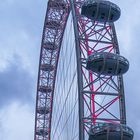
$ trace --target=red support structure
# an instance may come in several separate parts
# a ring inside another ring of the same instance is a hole
[[[75,23],[76,23],[75,27],[77,27],[78,31],[76,36],[75,36],[78,41],[79,46],[80,50],[80,54],[81,54],[80,58],[76,58],[82,61],[78,63],[82,64],[81,65],[82,78],[83,82],[82,89],[82,94],[84,102],[84,115],[82,119],[83,119],[84,131],[85,139],[87,139],[91,126],[93,126],[97,123],[103,123],[108,122],[125,124],[126,122],[125,109],[125,102],[121,102],[124,97],[123,83],[122,76],[114,76],[100,75],[96,73],[87,70],[86,67],[86,61],[89,55],[92,54],[99,52],[110,52],[115,54],[119,54],[119,48],[116,36],[114,24],[112,23],[103,23],[89,19],[84,16],[81,15],[81,9],[84,2],[84,0],[73,0],[74,10],[76,17],[72,19],[76,19]],[[111,107],[116,107],[116,111]]]

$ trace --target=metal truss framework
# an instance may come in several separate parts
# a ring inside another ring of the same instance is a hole
[[[81,8],[84,0],[71,0],[71,4],[73,17],[73,22],[74,24],[77,56],[77,68],[78,74],[79,102],[79,140],[83,140],[87,139],[87,135],[89,132],[91,127],[98,123],[106,122],[126,124],[125,102],[124,93],[123,80],[122,76],[113,76],[99,75],[86,70],[86,60],[90,54],[97,52],[108,52],[112,53],[119,54],[119,48],[116,35],[114,24],[102,23],[96,22],[98,21],[93,21],[85,17],[81,16]],[[110,107],[114,106],[114,109]]]
[[[43,32],[41,48],[40,57],[39,67],[38,80],[37,93],[36,100],[36,104],[35,125],[35,129],[34,140],[50,140],[51,125],[52,113],[53,102],[54,90],[57,67],[61,45],[65,28],[70,9],[68,4],[67,1],[59,0],[49,0],[46,14]]]
[[[119,123],[126,124],[125,105],[124,91],[123,84],[123,80],[122,76],[111,76],[99,75],[86,70],[86,60],[88,56],[92,53],[99,52],[110,52],[119,54],[119,48],[116,35],[115,30],[114,24],[105,24],[90,20],[85,17],[81,16],[81,7],[84,0],[70,0],[72,12],[74,25],[75,37],[76,48],[77,62],[78,88],[79,102],[79,140],[85,140],[87,136],[92,125],[95,125],[96,123],[105,122]],[[51,130],[51,121],[52,117],[53,101],[55,82],[58,62],[61,45],[66,24],[69,14],[70,10],[69,5],[67,1],[57,0],[49,0],[45,20],[41,48],[39,68],[37,92],[36,103],[35,128],[34,140],[50,140]],[[116,108],[115,111],[111,109],[112,106]]]

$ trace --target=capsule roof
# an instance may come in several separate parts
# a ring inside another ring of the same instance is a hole
[[[85,16],[86,16],[86,17],[99,22],[114,22],[119,19],[121,12],[120,8],[115,4],[109,1],[101,0],[88,0],[85,2],[84,3],[82,7],[81,14]]]

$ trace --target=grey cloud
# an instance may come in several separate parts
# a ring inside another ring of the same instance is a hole
[[[1,16],[0,23],[0,29],[2,32],[1,31],[0,36],[1,38],[3,34],[6,34],[5,38],[6,36],[8,39],[8,35],[11,34],[14,36],[16,31],[17,30],[21,29],[22,30],[28,31],[29,34],[33,36],[34,34],[38,34],[40,30],[41,32],[42,30],[42,26],[44,21],[43,21],[45,14],[46,2],[42,3],[44,2],[38,1],[34,2],[33,0],[27,1],[22,1],[14,0],[10,2],[4,0],[0,6],[0,18]],[[41,7],[43,8],[40,8]]]
[[[8,105],[6,104],[15,100],[19,100],[20,102],[27,103],[33,103],[33,98],[32,98],[34,90],[35,90],[36,85],[35,81],[28,71],[23,69],[22,68],[21,66],[22,64],[19,59],[20,59],[16,54],[16,59],[11,62],[10,63],[8,68],[4,71],[0,72],[0,104],[1,106],[6,105]]]

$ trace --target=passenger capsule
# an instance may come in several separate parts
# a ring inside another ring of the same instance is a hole
[[[120,8],[115,4],[109,1],[101,0],[87,0],[83,5],[82,7],[81,14],[87,17],[88,18],[96,21],[105,23],[106,22],[114,22],[119,19],[121,12]]]
[[[98,124],[91,128],[91,129],[89,133],[89,139],[87,140],[133,140],[133,137],[134,133],[132,129],[125,125],[119,124],[99,123],[101,124]]]
[[[122,56],[120,56],[120,55],[107,52],[101,52],[97,53],[94,53],[87,58],[87,63],[86,67],[88,71],[89,70],[98,74],[107,75],[113,76],[114,75],[121,75],[127,72],[129,68],[129,63],[127,59]]]

